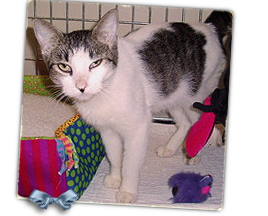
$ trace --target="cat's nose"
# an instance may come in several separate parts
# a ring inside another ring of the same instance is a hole
[[[82,93],[84,93],[85,90],[87,86],[87,82],[83,80],[78,80],[75,85],[78,90]]]
[[[80,92],[82,93],[86,90],[84,88],[79,88]]]

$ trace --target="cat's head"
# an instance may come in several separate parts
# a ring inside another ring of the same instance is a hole
[[[34,31],[41,48],[41,52],[49,70],[51,78],[57,86],[61,88],[62,93],[66,96],[79,100],[87,100],[105,90],[109,85],[109,83],[116,71],[118,59],[117,43],[118,17],[116,10],[111,10],[102,18],[92,30],[76,31],[66,34],[62,33],[49,23],[43,20],[34,20]]]

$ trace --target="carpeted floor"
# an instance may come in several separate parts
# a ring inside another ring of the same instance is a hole
[[[183,156],[182,151],[178,151],[175,156],[168,158],[159,158],[155,153],[156,147],[167,142],[170,136],[175,131],[175,126],[158,124],[152,124],[149,139],[149,144],[145,162],[141,171],[138,195],[138,200],[136,205],[181,208],[208,209],[212,210],[221,208],[223,199],[225,148],[224,146],[213,146],[209,144],[202,150],[200,162],[196,165],[186,165],[183,160]],[[214,181],[211,190],[211,197],[203,203],[197,204],[172,204],[171,198],[172,194],[167,184],[169,178],[174,174],[179,172],[192,172],[199,173],[203,175],[208,174],[212,175]],[[116,190],[108,189],[103,186],[103,180],[106,174],[109,173],[109,163],[105,158],[102,162],[95,177],[84,194],[79,200],[83,202],[106,203],[116,203],[115,196]]]

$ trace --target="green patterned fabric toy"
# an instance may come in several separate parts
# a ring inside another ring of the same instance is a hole
[[[68,180],[67,183],[69,189],[72,189],[76,192],[81,196],[86,189],[93,178],[95,174],[100,163],[105,155],[105,150],[99,133],[91,126],[85,124],[80,115],[76,115],[57,129],[56,134],[56,138],[62,138],[65,136],[69,137],[73,143],[79,160],[78,167],[73,166],[71,169],[66,171]]]

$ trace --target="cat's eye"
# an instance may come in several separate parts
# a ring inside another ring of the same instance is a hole
[[[58,64],[58,68],[62,71],[66,73],[71,73],[72,72],[72,68],[68,65],[63,63],[59,63],[61,64]]]
[[[97,60],[91,63],[89,67],[89,69],[91,69],[95,68],[101,64],[102,63],[102,59],[98,59],[100,60]]]

